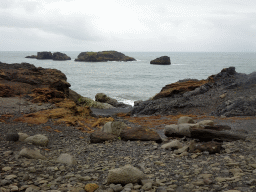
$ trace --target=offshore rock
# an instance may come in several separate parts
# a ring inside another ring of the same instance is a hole
[[[170,57],[166,56],[161,56],[163,57],[160,57],[150,61],[150,64],[165,65],[170,65],[171,64]]]
[[[98,62],[115,61],[135,61],[135,59],[131,57],[127,56],[120,52],[114,51],[103,51],[101,52],[81,52],[75,60],[76,61],[94,62]]]
[[[53,60],[71,60],[71,58],[65,54],[60,52],[57,52],[53,53],[53,57],[52,55]]]
[[[46,59],[61,60],[71,60],[71,58],[65,54],[60,52],[54,52],[53,54],[50,52],[46,52],[46,51],[44,52],[38,52],[37,55],[26,56],[25,58],[29,58],[42,59]]]
[[[37,59],[52,59],[53,57],[51,52],[45,52],[47,51],[43,52],[38,52],[37,55]]]

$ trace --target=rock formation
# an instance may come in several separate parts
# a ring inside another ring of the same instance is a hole
[[[160,57],[150,61],[150,64],[167,65],[170,65],[171,64],[170,57],[166,56],[161,56],[163,57]]]
[[[248,75],[236,72],[234,67],[224,68],[219,74],[210,76],[204,80],[200,80],[188,79],[179,81],[165,86],[161,91],[152,98],[154,99],[138,103],[131,112],[132,115],[160,115],[158,114],[167,115],[171,115],[179,113],[184,114],[210,115],[231,117],[232,116],[256,116],[256,98],[254,93],[256,92],[256,71]]]
[[[37,55],[37,59],[52,59],[53,57],[51,52],[38,52]]]
[[[115,51],[103,51],[101,52],[81,52],[75,60],[76,61],[94,62],[98,62],[115,61],[135,61],[135,59],[131,57],[127,56],[122,53]]]
[[[56,53],[53,53],[53,60],[71,60],[71,58],[66,55],[66,54],[58,52],[54,52]]]
[[[65,54],[60,52],[54,52],[53,54],[50,52],[46,52],[47,51],[43,52],[38,52],[37,55],[27,56],[24,58],[31,58],[42,59],[40,60],[45,59],[61,60],[71,60],[71,58]]]
[[[45,69],[40,67],[36,67],[33,65],[28,63],[14,64],[10,64],[0,63],[0,95],[6,97],[14,96],[16,95],[31,94],[35,88],[45,88],[54,89],[63,93],[68,97],[70,84],[67,82],[67,78],[65,74],[60,71],[56,69]]]

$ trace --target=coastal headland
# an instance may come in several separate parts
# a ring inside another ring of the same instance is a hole
[[[147,101],[137,101],[133,107],[122,104],[102,93],[96,95],[95,101],[80,95],[71,89],[65,74],[58,70],[40,68],[28,63],[14,64],[0,63],[0,179],[0,191],[113,191],[215,191],[256,191],[256,72],[249,74],[237,73],[234,67],[225,68],[217,74],[213,74],[204,80],[186,79],[167,85],[157,94]]]

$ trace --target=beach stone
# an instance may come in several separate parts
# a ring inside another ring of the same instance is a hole
[[[122,130],[122,131],[120,135],[121,139],[126,141],[128,140],[132,141],[136,140],[145,141],[156,141],[158,143],[162,142],[162,140],[158,133],[155,131],[151,129],[149,129],[145,127],[134,127],[136,128],[126,129]]]
[[[18,133],[7,133],[6,137],[6,141],[14,141],[14,142],[19,140],[19,136]]]
[[[192,117],[184,116],[183,116],[179,118],[177,123],[178,125],[181,124],[188,123],[192,124],[196,123],[193,119]]]
[[[24,141],[27,137],[28,139],[29,135],[25,133],[18,133],[19,137],[19,141]]]
[[[36,134],[38,135],[31,136],[25,139],[24,142],[28,142],[34,144],[34,145],[43,146],[47,146],[49,141],[47,137],[41,134]]]
[[[184,124],[180,124],[178,127],[178,131],[179,135],[183,136],[187,136],[190,137],[191,135],[190,129],[192,128],[197,124],[193,124],[183,123]]]
[[[65,153],[62,154],[57,158],[57,162],[66,164],[71,165],[76,165],[77,163],[73,156],[69,154]]]
[[[9,167],[3,167],[2,170],[5,171],[9,171],[13,168]]]
[[[106,141],[116,140],[117,138],[117,136],[113,135],[113,134],[100,131],[96,131],[90,134],[90,142],[93,143],[102,143]]]
[[[147,183],[144,185],[143,185],[141,189],[145,190],[146,191],[150,190],[152,188],[152,184],[153,183],[149,182]]]
[[[99,186],[97,184],[93,183],[88,183],[90,184],[86,184],[84,188],[86,192],[93,192],[99,188]]]
[[[119,192],[123,190],[123,188],[121,184],[116,184],[118,185],[112,184],[111,183],[109,187],[112,189],[113,189],[114,192]]]
[[[112,122],[107,122],[103,127],[101,130],[102,132],[114,134],[114,135],[119,136],[122,130],[126,128],[127,126],[126,124],[120,121],[114,121]]]
[[[33,149],[25,148],[23,149],[19,152],[19,156],[24,157],[31,159],[46,159],[46,157],[45,157],[41,154],[39,149]]]
[[[170,150],[182,148],[182,146],[181,142],[178,141],[178,140],[174,140],[170,142],[162,145],[161,148],[166,149],[172,149]]]
[[[9,175],[5,176],[6,181],[7,180],[11,180],[15,178],[17,178],[17,176],[15,175]]]
[[[174,151],[174,154],[181,154],[188,151],[189,146],[182,146],[184,147],[180,148],[179,149]]]
[[[137,168],[136,168],[131,165],[126,165],[123,167],[110,170],[109,171],[107,178],[107,183],[122,184],[135,183],[139,183],[141,179],[142,179],[145,177],[144,173]]]

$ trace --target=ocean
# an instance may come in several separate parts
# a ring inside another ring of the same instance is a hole
[[[74,60],[80,52],[70,51],[60,51],[71,57],[71,60],[67,61],[39,60],[26,58],[24,57],[37,54],[37,52],[21,52],[4,51],[0,53],[0,62],[11,64],[24,62],[33,64],[37,67],[50,68],[54,68],[62,71],[67,77],[67,81],[71,84],[70,88],[85,97],[88,97],[94,99],[97,93],[103,93],[122,102],[133,105],[134,101],[141,100],[146,100],[158,93],[165,85],[173,83],[179,80],[190,78],[195,79],[206,79],[208,76],[219,73],[224,68],[234,66],[237,72],[248,74],[256,70],[256,53],[252,52],[166,52],[123,52],[125,55],[133,57],[138,61],[128,62],[99,62],[95,63],[87,62],[75,62]],[[149,61],[161,56],[169,56],[171,59],[171,65],[151,65]]]

